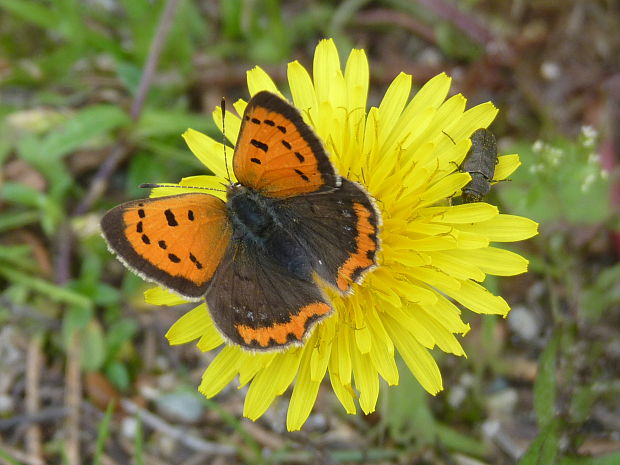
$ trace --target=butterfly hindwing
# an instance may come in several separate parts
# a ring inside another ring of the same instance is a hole
[[[236,177],[240,183],[261,192],[270,197],[281,198],[307,193],[333,189],[340,184],[340,178],[336,173],[320,141],[296,109],[275,94],[264,91],[258,93],[251,99],[246,108],[233,159],[233,166]]]
[[[101,223],[103,235],[109,246],[125,265],[146,279],[157,283],[189,299],[197,299],[204,296],[216,270],[220,263],[230,239],[231,233],[226,214],[226,204],[216,197],[208,194],[182,194],[173,196],[131,201],[117,206],[105,214]]]
[[[303,242],[313,262],[313,267],[321,278],[344,293],[349,291],[353,282],[360,282],[364,274],[377,265],[376,257],[379,247],[378,233],[381,222],[380,215],[371,198],[360,185],[342,177],[342,185],[332,192],[299,196],[283,200],[296,219],[288,223],[293,235]]]
[[[207,293],[206,298],[210,313],[218,329],[229,341],[251,350],[267,350],[281,348],[291,345],[301,344],[314,325],[331,313],[332,309],[321,291],[311,277],[304,279],[289,272],[258,248],[249,246],[244,241],[233,241],[227,251]]]

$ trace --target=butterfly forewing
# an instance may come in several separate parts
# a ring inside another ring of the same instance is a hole
[[[288,197],[305,193],[327,190],[337,187],[340,181],[319,139],[303,120],[299,112],[285,101],[273,94],[266,92],[260,92],[253,97],[246,108],[234,156],[233,165],[236,177],[241,184],[255,189],[271,197]]]
[[[101,223],[103,234],[109,246],[127,266],[142,276],[191,299],[197,299],[204,295],[229,243],[231,233],[226,214],[226,207],[223,201],[209,194],[183,194],[174,196],[138,200],[125,203],[109,211],[103,218]]]

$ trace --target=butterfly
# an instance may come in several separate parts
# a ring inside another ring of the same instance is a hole
[[[321,287],[325,283],[341,294],[351,293],[353,283],[360,283],[365,273],[377,265],[381,217],[373,199],[361,185],[338,175],[317,135],[304,121],[298,110],[277,95],[263,91],[252,96],[245,110],[232,161],[232,167],[237,181],[226,186],[226,201],[207,193],[191,193],[130,201],[113,208],[104,215],[101,222],[102,233],[110,249],[125,266],[146,280],[154,282],[190,300],[205,300],[215,326],[227,341],[250,351],[279,350],[291,345],[301,345],[318,322],[333,314],[333,306]]]

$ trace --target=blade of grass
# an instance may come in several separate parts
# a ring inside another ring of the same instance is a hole
[[[110,425],[115,405],[114,399],[112,399],[108,405],[103,419],[99,426],[96,440],[93,465],[101,465],[101,458],[105,444],[110,432]]]
[[[10,281],[21,285],[30,289],[47,295],[50,299],[83,308],[91,308],[92,302],[87,298],[68,289],[63,288],[36,277],[22,273],[13,269],[8,268],[4,266],[0,266],[0,275],[2,275]]]
[[[27,211],[16,211],[8,212],[0,217],[0,232],[2,232],[18,228],[38,222],[40,218],[40,213],[36,211],[29,210]]]
[[[142,422],[141,418],[137,415],[136,422],[137,420],[136,427],[136,432],[134,440],[135,461],[135,465],[144,465],[144,460],[143,445],[144,441],[143,432]]]

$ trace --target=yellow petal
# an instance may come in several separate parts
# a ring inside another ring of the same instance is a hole
[[[329,39],[327,40],[321,40],[317,46],[315,52],[313,64],[313,76],[317,97],[319,103],[326,102],[331,102],[331,96],[339,98],[333,94],[333,89],[336,85],[335,81],[340,77],[344,80],[340,70],[340,62],[337,49],[333,40]],[[341,95],[340,98],[346,97]]]
[[[456,256],[478,267],[486,273],[499,276],[510,276],[525,273],[528,268],[528,260],[517,254],[507,250],[491,247],[481,249],[464,251],[454,251]]]
[[[438,294],[438,298],[432,307],[428,306],[418,306],[418,308],[422,310],[434,318],[448,330],[452,333],[458,333],[465,334],[470,330],[470,326],[462,321],[460,317],[461,311],[457,306],[443,296]]]
[[[337,337],[336,343],[338,356],[337,363],[339,378],[344,385],[351,385],[351,375],[352,369],[350,351],[350,346],[351,330],[346,326],[341,329],[341,330]]]
[[[190,311],[186,313],[173,324],[165,335],[171,345],[176,345],[190,342],[200,337],[214,327],[213,322],[208,312],[206,304],[201,304]]]
[[[268,91],[276,94],[282,97],[282,95],[273,81],[269,75],[261,68],[257,66],[247,72],[247,77],[248,89],[251,96],[252,96],[261,91]]]
[[[320,384],[320,381],[312,381],[311,376],[311,370],[312,346],[307,344],[304,348],[296,381],[291,397],[287,414],[287,430],[292,431],[299,430],[308,417],[314,405]],[[325,373],[324,371],[320,379],[324,377]]]
[[[252,353],[245,351],[241,351],[243,352],[240,356],[238,373],[239,371],[239,381],[240,387],[244,386],[248,383],[262,370],[268,366],[281,354],[277,352],[264,352]]]
[[[494,181],[500,181],[505,179],[509,177],[521,164],[520,158],[516,153],[511,155],[507,155],[499,156],[498,159],[493,178]]]
[[[481,283],[485,278],[485,273],[481,271],[478,267],[467,260],[467,256],[463,257],[453,253],[455,251],[442,252],[441,250],[430,253],[432,262],[432,266],[435,267],[449,275],[461,280],[472,279]]]
[[[183,137],[193,154],[216,175],[222,178],[226,178],[227,172],[224,162],[224,150],[223,145],[202,133],[189,129],[183,133]],[[232,157],[228,157],[229,171],[232,172]]]
[[[487,128],[495,118],[499,110],[494,106],[492,102],[487,102],[478,105],[466,111],[459,119],[454,121],[446,127],[446,132],[456,141],[470,136],[476,129],[483,128]]]
[[[144,292],[144,298],[146,302],[153,305],[172,306],[179,305],[187,303],[187,300],[168,290],[160,287],[154,287],[149,289]]]
[[[381,123],[379,127],[379,137],[378,144],[382,148],[387,139],[395,128],[397,122],[408,100],[411,90],[412,79],[411,75],[401,72],[392,82],[388,88],[379,106],[379,120]]]
[[[497,216],[499,212],[496,206],[481,202],[477,202],[445,207],[434,207],[426,208],[424,213],[433,216],[432,221],[436,222],[458,224],[466,224],[479,222],[488,220]]]
[[[420,207],[433,204],[439,201],[439,200],[449,198],[453,196],[463,187],[470,182],[471,178],[468,173],[455,173],[440,180],[424,192],[420,200]]]
[[[300,111],[308,124],[312,124],[313,120],[317,118],[318,104],[316,95],[312,81],[307,71],[297,60],[288,64],[288,80],[294,104]],[[313,114],[309,113],[310,108],[314,110]],[[309,118],[311,116],[314,118]]]
[[[351,125],[355,126],[365,115],[368,90],[369,80],[369,67],[367,58],[364,50],[360,49],[353,49],[350,54],[346,64],[344,76],[347,89],[347,108],[349,113],[349,117],[357,120]]]
[[[384,323],[394,342],[396,347],[410,370],[426,391],[434,395],[443,389],[441,375],[438,367],[435,361],[428,351],[421,346],[407,329],[397,321],[386,315]]]
[[[222,336],[213,324],[202,336],[196,345],[198,349],[204,352],[210,351],[224,344],[224,340]]]
[[[446,75],[446,73],[441,73],[428,80],[415,95],[408,106],[403,116],[412,117],[416,115],[427,108],[439,108],[447,96],[451,83],[451,78]]]
[[[511,309],[503,298],[492,294],[485,288],[479,284],[468,280],[461,283],[461,287],[458,292],[453,292],[449,289],[437,286],[439,290],[463,305],[473,312],[485,314],[496,314],[506,316]]]
[[[221,107],[216,107],[212,113],[212,117],[216,125],[221,132],[225,132],[226,139],[231,143],[234,148],[236,144],[241,125],[241,118],[226,109],[224,122],[223,119]],[[226,149],[228,153],[228,156],[232,156],[233,148],[228,146]]]
[[[212,397],[221,391],[227,385],[231,382],[238,372],[238,363],[242,353],[241,349],[237,346],[227,345],[220,352],[210,364],[204,373],[199,387],[199,391],[208,398]]]
[[[439,153],[441,153],[449,147],[454,145],[459,142],[463,137],[457,139],[449,129],[452,122],[460,120],[466,105],[466,98],[460,94],[456,94],[445,101],[436,111],[432,120],[426,127],[426,129],[410,142],[413,145],[419,145],[421,140],[435,140],[438,144]]]
[[[336,374],[333,374],[330,369],[330,380],[334,393],[348,414],[356,414],[356,409],[354,401],[356,396],[354,391],[351,385],[344,385]]]
[[[461,345],[451,332],[449,331],[432,316],[430,316],[418,306],[412,306],[411,310],[412,314],[418,317],[418,324],[425,327],[428,332],[432,334],[434,341],[441,350],[447,353],[451,353],[458,356],[463,356],[465,353]]]
[[[249,388],[245,399],[243,415],[248,418],[255,420],[261,416],[271,404],[277,395],[281,395],[288,387],[292,382],[297,372],[301,358],[300,351],[290,351],[280,355],[277,363],[272,363],[262,370],[258,374],[253,380]]]
[[[378,374],[372,363],[368,354],[362,354],[353,350],[352,356],[353,368],[355,381],[355,385],[360,394],[359,403],[362,410],[365,414],[372,413],[375,409],[379,391],[379,381]]]
[[[492,219],[470,225],[460,225],[459,229],[478,233],[486,235],[490,241],[505,242],[511,242],[525,240],[538,234],[538,223],[528,218],[505,214],[501,214]]]

